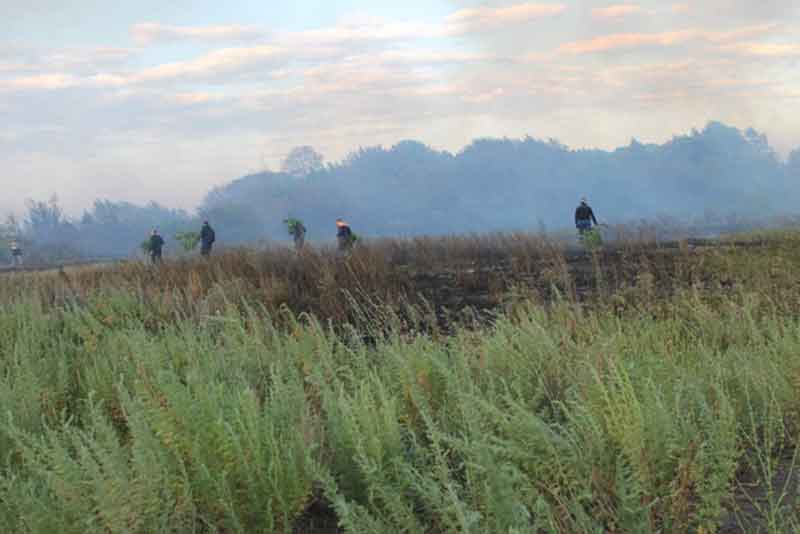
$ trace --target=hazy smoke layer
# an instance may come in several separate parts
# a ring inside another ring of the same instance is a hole
[[[753,130],[742,131],[712,122],[706,128],[657,146],[634,142],[613,152],[597,150],[572,150],[558,142],[533,139],[479,139],[457,154],[436,151],[418,142],[404,141],[389,149],[377,147],[357,150],[341,163],[320,168],[319,158],[303,174],[294,167],[287,172],[249,175],[209,193],[195,215],[153,204],[143,207],[100,200],[78,220],[68,220],[54,203],[30,203],[27,219],[6,232],[23,234],[30,243],[65,247],[88,254],[122,256],[134,253],[151,228],[157,225],[169,241],[178,231],[198,229],[202,218],[209,218],[222,245],[270,239],[289,241],[283,220],[290,216],[304,220],[311,239],[333,239],[335,218],[346,217],[357,233],[366,236],[401,236],[570,227],[576,203],[586,195],[600,219],[610,223],[640,219],[683,220],[700,217],[708,220],[733,215],[755,218],[796,213],[795,200],[800,194],[800,150],[793,152],[786,162],[777,157],[764,136]]]

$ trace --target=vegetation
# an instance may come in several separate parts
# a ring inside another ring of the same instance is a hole
[[[581,237],[581,240],[586,248],[590,250],[595,250],[603,246],[603,242],[602,235],[597,228],[592,228],[584,233]]]
[[[199,232],[180,232],[175,235],[175,240],[181,244],[185,252],[190,252],[195,249],[201,240],[201,236]]]
[[[293,236],[298,233],[299,228],[304,228],[302,221],[298,219],[290,217],[284,220],[284,224],[286,225],[289,235]]]
[[[353,152],[343,161],[325,166],[306,166],[301,180],[290,168],[280,172],[264,172],[237,179],[209,194],[200,208],[225,235],[236,241],[255,241],[263,238],[284,239],[279,214],[291,213],[305,220],[310,239],[332,239],[334,219],[344,217],[366,237],[502,231],[536,228],[560,229],[569,226],[580,197],[587,195],[600,220],[616,224],[661,217],[660,226],[666,234],[677,225],[699,224],[713,231],[734,231],[774,213],[797,213],[794,200],[800,193],[800,149],[785,163],[771,148],[766,138],[754,130],[738,130],[714,121],[701,130],[677,136],[662,144],[645,144],[635,141],[614,151],[570,149],[557,141],[527,137],[522,139],[478,139],[457,153],[436,150],[419,142],[405,141],[391,147],[367,147]]]
[[[0,521],[9,532],[518,532],[789,532],[798,530],[795,464],[800,405],[800,294],[794,275],[800,258],[800,234],[749,235],[695,247],[686,241],[668,247],[633,241],[589,252],[565,250],[541,238],[522,235],[367,242],[345,261],[327,249],[296,256],[285,249],[232,251],[206,262],[176,261],[157,268],[131,264],[54,274],[15,274],[0,278]],[[485,293],[484,313],[475,313],[467,296]]]
[[[636,142],[612,152],[597,150],[573,150],[555,141],[535,139],[479,139],[456,154],[438,151],[418,142],[404,141],[395,146],[362,148],[336,164],[323,165],[323,158],[310,147],[298,147],[288,155],[281,172],[264,172],[240,178],[209,192],[193,214],[152,203],[140,207],[127,202],[98,200],[79,217],[67,216],[56,200],[29,203],[27,213],[12,225],[15,233],[26,241],[29,260],[46,257],[61,261],[78,256],[128,258],[136,255],[139,240],[156,226],[168,240],[167,250],[180,250],[180,243],[170,242],[176,233],[199,226],[207,218],[218,233],[220,246],[243,245],[270,239],[283,242],[288,239],[281,214],[290,214],[304,221],[310,241],[334,240],[336,218],[345,217],[364,238],[538,229],[543,233],[569,228],[578,199],[587,194],[601,221],[629,225],[645,219],[662,240],[692,235],[737,232],[757,227],[781,226],[774,214],[796,214],[796,199],[800,193],[800,149],[783,162],[760,133],[710,122],[705,128],[658,145]]]

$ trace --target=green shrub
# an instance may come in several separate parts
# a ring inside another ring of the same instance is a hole
[[[190,252],[195,249],[201,240],[201,235],[197,232],[180,232],[175,235],[175,240],[178,241],[186,252]]]

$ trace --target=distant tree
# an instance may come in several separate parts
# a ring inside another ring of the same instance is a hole
[[[15,215],[9,215],[4,223],[0,223],[0,239],[7,240],[14,239],[21,235],[21,226],[19,221]]]
[[[324,157],[311,146],[306,145],[293,148],[283,162],[281,169],[285,173],[295,177],[304,177],[312,173],[322,170],[324,167]]]
[[[47,201],[37,201],[29,199],[26,203],[27,214],[24,220],[25,233],[31,238],[41,243],[67,242],[75,237],[75,229],[64,213],[58,202],[58,198],[54,195]]]
[[[302,217],[312,238],[330,238],[332,221],[345,216],[367,235],[418,235],[548,228],[551,232],[568,226],[579,198],[585,194],[607,222],[648,219],[664,214],[686,221],[692,218],[725,220],[726,215],[763,216],[794,209],[791,199],[800,193],[800,151],[785,164],[775,157],[766,136],[754,130],[741,130],[715,122],[662,144],[643,143],[633,138],[630,145],[616,150],[573,150],[553,139],[478,139],[456,154],[440,151],[415,141],[402,141],[391,147],[365,147],[356,150],[336,164],[322,167],[319,158],[289,157],[282,173],[259,173],[236,180],[209,195],[200,211],[215,207],[230,224],[228,234],[242,240],[258,237],[285,239],[285,229],[275,224],[287,213]],[[315,168],[314,180],[296,180],[291,177],[305,174]],[[314,153],[309,147],[295,150],[298,155]],[[316,164],[307,165],[300,162],[317,160]]]
[[[759,154],[765,157],[772,158],[776,157],[774,151],[770,145],[766,135],[757,131],[752,128],[749,128],[743,132],[744,137],[757,154]]]
[[[80,234],[80,247],[86,254],[116,257],[124,257],[136,252],[141,241],[154,227],[158,228],[168,242],[177,230],[200,224],[197,220],[184,211],[171,209],[152,203],[141,206],[126,202],[116,202],[108,200],[96,200],[91,209],[85,211],[78,226]]]

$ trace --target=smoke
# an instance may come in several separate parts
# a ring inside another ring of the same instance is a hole
[[[404,141],[391,148],[360,149],[339,164],[320,167],[317,163],[296,174],[266,172],[243,177],[208,193],[196,216],[154,204],[139,206],[124,202],[98,201],[79,218],[68,218],[55,201],[32,203],[18,231],[32,250],[47,248],[93,256],[126,257],[136,253],[142,240],[154,226],[168,239],[168,253],[180,250],[173,238],[177,233],[198,230],[201,217],[209,219],[222,246],[269,240],[289,242],[288,232],[283,222],[287,217],[302,219],[312,240],[327,241],[333,238],[335,218],[344,216],[363,237],[431,235],[480,232],[570,228],[577,199],[587,195],[601,221],[620,224],[641,220],[656,221],[659,228],[677,228],[693,221],[709,232],[742,230],[777,216],[798,214],[794,201],[800,194],[800,150],[784,164],[777,156],[764,135],[752,129],[741,131],[714,121],[703,128],[660,145],[635,143],[612,151],[573,150],[557,142],[533,139],[478,139],[457,154],[438,151],[416,141]]]
[[[719,123],[711,123],[703,129],[660,145],[635,143],[612,151],[576,151],[556,142],[532,139],[479,139],[454,156],[410,140],[388,149],[376,148],[357,151],[343,163],[314,172],[301,180],[284,174],[264,173],[241,178],[208,198],[202,210],[223,229],[219,233],[238,240],[287,239],[280,221],[287,215],[302,219],[314,239],[329,239],[334,218],[345,217],[365,236],[397,236],[537,229],[541,223],[551,228],[569,228],[575,203],[582,195],[588,195],[604,221],[620,223],[641,219],[724,221],[755,220],[796,212],[792,200],[800,190],[800,170],[794,157],[791,164],[782,164],[764,135],[752,130],[741,131]]]

